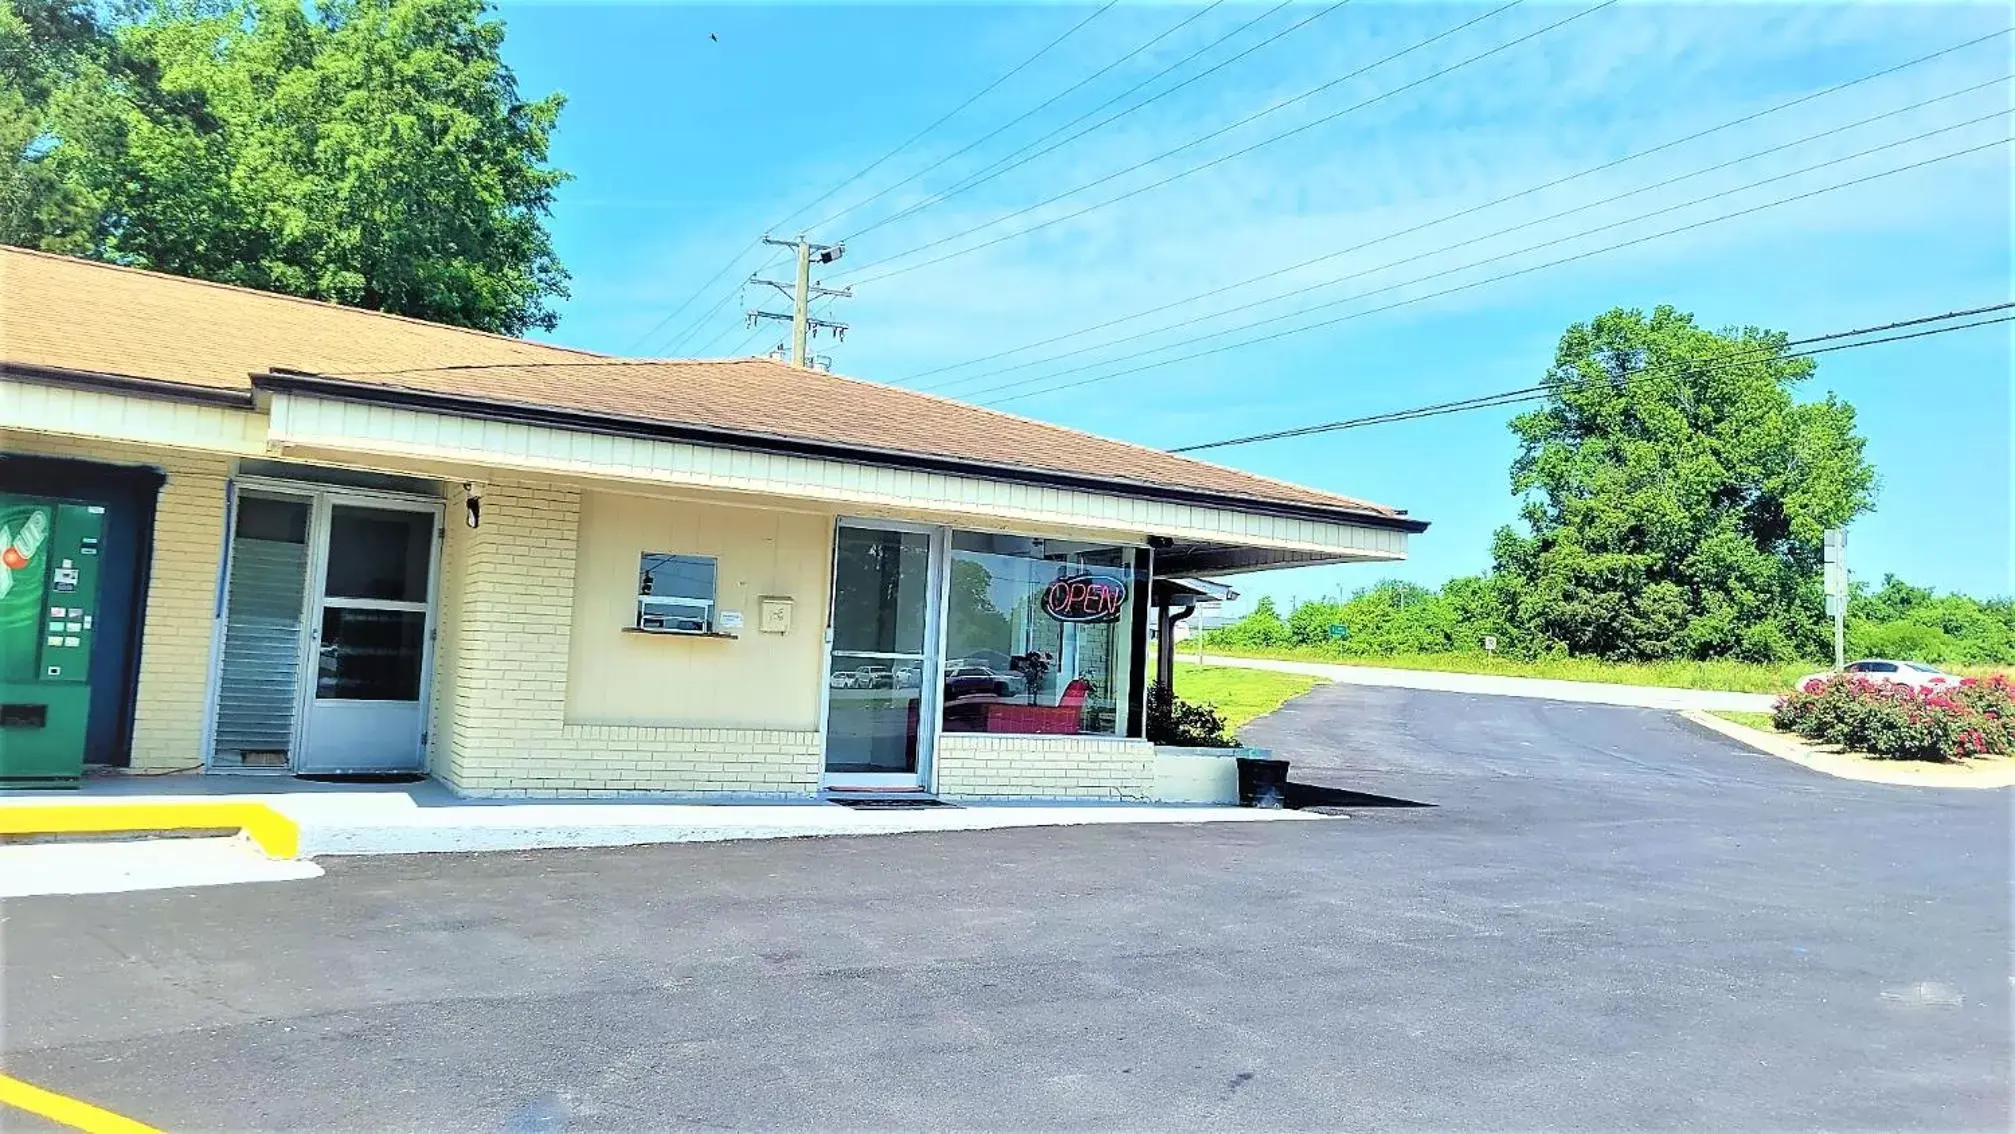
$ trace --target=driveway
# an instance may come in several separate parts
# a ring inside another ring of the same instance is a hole
[[[1790,1128],[2006,1128],[2009,1116],[2008,798],[2004,792],[1934,793],[1824,779],[1650,712],[1330,685],[1248,731],[1294,758],[1302,777],[1372,796],[1331,822],[1028,830],[495,855],[333,860],[320,881],[7,902],[4,909],[5,1065],[10,1073],[172,1129],[246,1128],[539,1130],[667,1127]]]

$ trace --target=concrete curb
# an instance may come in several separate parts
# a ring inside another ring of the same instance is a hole
[[[2015,759],[2001,758],[1994,763],[1934,764],[1906,761],[1886,761],[1832,751],[1805,740],[1755,729],[1697,710],[1687,710],[1678,714],[1686,720],[1760,752],[1836,778],[1894,786],[1973,789],[1991,789],[2015,786]]]
[[[270,859],[310,859],[316,856],[514,851],[785,838],[948,832],[1100,824],[1211,824],[1325,819],[1300,812],[1173,804],[995,804],[917,810],[861,811],[818,803],[756,804],[619,801],[422,801],[403,791],[315,792],[235,795],[212,799],[15,797],[0,805],[0,834],[42,835],[241,831]]]
[[[1211,824],[1324,818],[1300,813],[1232,808],[1136,805],[998,806],[859,813],[837,807],[692,804],[536,803],[460,808],[402,808],[362,799],[354,807],[305,806],[285,800],[301,827],[302,851],[306,856],[493,852],[795,838],[956,832],[1098,824]]]
[[[300,856],[300,829],[294,819],[263,803],[242,801],[195,801],[135,802],[53,797],[45,802],[0,806],[0,835],[51,835],[133,833],[160,831],[241,830],[270,859],[294,859]]]

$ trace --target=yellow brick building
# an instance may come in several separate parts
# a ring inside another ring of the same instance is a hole
[[[927,792],[958,798],[1146,800],[1156,795],[1157,757],[1142,728],[1148,619],[1160,579],[1314,563],[1399,560],[1421,523],[1402,512],[917,393],[760,360],[624,360],[324,304],[0,248],[0,494],[101,506],[107,524],[100,631],[89,647],[92,714],[85,759],[134,771],[326,776],[422,772],[463,793],[523,797],[655,792],[706,797],[811,797],[836,791]]]

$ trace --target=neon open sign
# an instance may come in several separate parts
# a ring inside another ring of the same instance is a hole
[[[1059,621],[1075,623],[1098,623],[1118,621],[1128,593],[1127,582],[1118,576],[1102,574],[1075,574],[1059,578],[1049,585],[1043,595],[1043,608],[1046,614]]]

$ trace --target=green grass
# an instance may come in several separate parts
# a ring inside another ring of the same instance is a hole
[[[1710,714],[1737,724],[1767,732],[1776,732],[1771,714],[1758,712],[1710,710]]]
[[[1179,661],[1175,665],[1175,693],[1184,701],[1211,705],[1224,717],[1228,733],[1234,734],[1253,719],[1273,711],[1289,700],[1322,683],[1321,679],[1300,675],[1226,667],[1199,666]]]
[[[1807,661],[1775,666],[1726,661],[1677,661],[1634,663],[1616,663],[1590,659],[1559,658],[1523,660],[1485,654],[1438,654],[1367,657],[1341,656],[1322,650],[1289,648],[1280,650],[1254,651],[1209,647],[1208,651],[1226,655],[1281,658],[1363,666],[1524,677],[1739,692],[1776,693],[1787,691],[1798,678],[1827,668]]]

